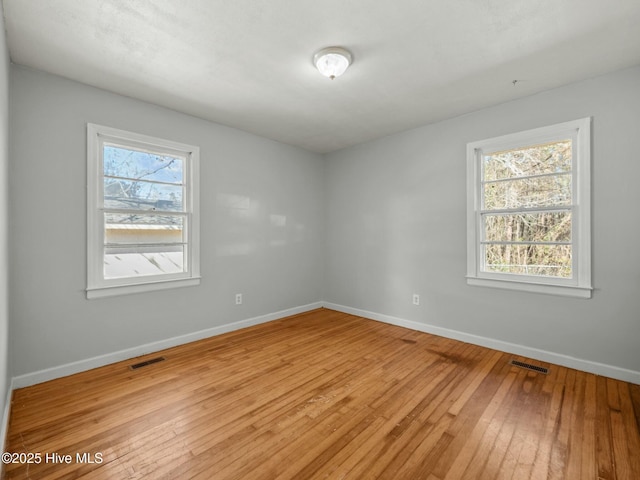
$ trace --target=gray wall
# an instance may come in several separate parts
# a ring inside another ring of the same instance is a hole
[[[640,204],[640,190],[635,186],[640,173],[635,144],[640,125],[640,68],[618,72],[364,144],[325,157],[26,68],[11,66],[9,171],[11,357],[12,375],[17,376],[241,320],[323,300],[338,304],[640,372],[637,343],[640,338],[640,249],[635,245],[640,229],[633,207]],[[595,291],[591,301],[466,286],[466,231],[465,152],[466,142],[593,115],[593,264]],[[198,287],[94,300],[85,300],[86,252],[86,122],[91,122],[201,146],[202,284]],[[245,305],[233,305],[234,293],[244,293]],[[421,294],[421,306],[411,305],[412,293]],[[6,346],[0,346],[0,362],[6,362]],[[0,325],[6,329],[6,311]]]
[[[322,297],[324,197],[324,164],[320,155],[286,145],[33,70],[11,66],[10,136],[10,243],[12,375],[16,376],[105,354],[315,302]],[[201,280],[201,286],[86,301],[86,122],[95,123],[200,146],[201,162]],[[244,293],[244,305],[234,305],[234,293]]]
[[[8,328],[8,317],[9,313],[8,306],[8,206],[8,95],[9,85],[9,63],[4,24],[3,20],[0,29],[0,423],[5,409],[5,401],[10,377],[8,369]],[[4,18],[2,5],[0,3],[0,18]],[[4,438],[0,438],[0,451],[4,443]]]
[[[637,145],[640,128],[640,68],[633,68],[503,104],[444,122],[420,128],[327,155],[327,261],[324,299],[328,302],[485,337],[640,372],[640,224],[637,209],[640,205],[640,162]],[[466,265],[466,142],[580,118],[592,115],[593,243],[594,298],[585,300],[467,286],[465,281]],[[421,306],[411,304],[413,292],[421,295]]]

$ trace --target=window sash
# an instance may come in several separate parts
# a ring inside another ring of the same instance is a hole
[[[183,182],[173,182],[154,180],[145,179],[130,177],[103,174],[103,178],[107,178],[121,180],[146,183],[173,186],[183,186],[186,184]]]
[[[571,218],[573,211],[573,205],[566,206],[562,204],[540,205],[530,207],[510,208],[500,208],[486,209],[486,190],[484,186],[488,184],[503,184],[507,182],[518,182],[522,180],[570,176],[570,185],[574,186],[576,182],[574,177],[576,157],[576,148],[575,135],[573,134],[560,141],[570,141],[572,148],[571,170],[565,170],[555,173],[546,173],[498,178],[500,179],[484,180],[486,176],[484,169],[485,163],[483,159],[492,153],[488,153],[483,149],[476,149],[476,156],[481,177],[477,191],[479,197],[479,203],[483,208],[477,212],[477,221],[480,226],[480,234],[478,244],[478,271],[483,274],[512,276],[517,277],[534,277],[544,281],[574,284],[577,265],[576,258],[572,254],[569,277],[549,275],[529,275],[525,273],[510,272],[506,271],[500,272],[496,271],[499,265],[489,266],[487,258],[487,245],[554,245],[567,244],[567,242],[536,242],[531,240],[525,241],[487,241],[487,216],[513,216],[511,217],[534,215],[541,213],[554,213],[568,212]],[[515,149],[528,149],[535,148],[540,145],[519,144]],[[573,247],[574,243],[573,221],[572,221],[569,245]],[[572,187],[570,194],[572,203],[574,198]],[[515,265],[504,265],[507,270]],[[564,269],[563,265],[557,265],[558,270]],[[550,144],[555,142],[550,141],[544,144]],[[512,149],[504,149],[500,151],[508,151]],[[528,270],[525,263],[523,269]]]

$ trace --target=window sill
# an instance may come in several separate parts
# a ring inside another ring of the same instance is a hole
[[[123,285],[87,288],[86,293],[87,299],[103,298],[106,297],[133,294],[161,290],[192,286],[196,286],[200,284],[200,277],[193,277],[184,279],[177,279],[158,281],[140,284]]]
[[[467,285],[476,286],[505,289],[535,293],[539,293],[577,298],[587,299],[591,298],[593,288],[565,285],[559,285],[524,282],[520,282],[512,280],[502,280],[471,277],[467,277]]]

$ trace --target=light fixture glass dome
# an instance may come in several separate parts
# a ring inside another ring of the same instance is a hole
[[[352,62],[352,56],[346,49],[339,47],[329,47],[321,50],[314,55],[314,64],[321,74],[330,78],[333,79],[343,74]]]

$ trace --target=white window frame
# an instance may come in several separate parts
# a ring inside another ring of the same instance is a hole
[[[590,298],[592,293],[591,262],[591,117],[581,119],[469,143],[467,144],[467,284],[477,286],[490,287],[584,298]],[[481,201],[482,203],[482,155],[500,151],[515,149],[557,141],[572,138],[572,278],[566,279],[562,278],[483,271],[484,258],[482,241],[483,235]]]
[[[113,128],[89,123],[87,127],[87,283],[86,295],[88,299],[198,285],[200,281],[199,254],[200,247],[199,228],[199,148],[194,146]],[[186,271],[177,273],[109,279],[104,277],[104,233],[103,201],[104,187],[103,152],[105,143],[114,144],[124,147],[153,153],[179,156],[185,159],[184,169],[185,191],[183,200],[185,208],[182,214],[185,219],[185,244],[186,256],[185,261]]]

